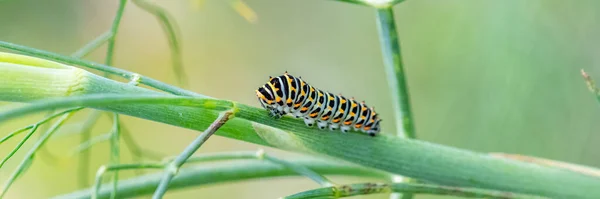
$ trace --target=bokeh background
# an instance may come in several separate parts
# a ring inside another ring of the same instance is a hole
[[[587,90],[578,70],[583,69],[600,80],[600,27],[598,22],[600,2],[592,0],[565,1],[559,0],[506,0],[502,1],[458,0],[409,0],[395,7],[397,23],[415,118],[418,139],[480,152],[499,152],[523,154],[600,167],[600,105]],[[157,0],[153,2],[168,10],[180,27],[179,35],[183,46],[183,60],[190,90],[207,95],[258,106],[253,91],[269,77],[288,71],[323,89],[365,100],[377,108],[384,120],[383,132],[394,134],[393,111],[383,68],[373,8],[332,1],[301,1],[245,0],[257,17],[254,22],[243,17],[232,7],[231,1]],[[69,54],[109,29],[119,1],[83,0],[22,0],[0,2],[0,40],[16,43],[64,54]],[[174,84],[178,82],[172,70],[167,40],[155,18],[129,2],[118,34],[115,59],[115,66]],[[63,136],[51,140],[42,154],[38,155],[30,169],[9,191],[6,198],[45,198],[77,189],[77,157],[68,154],[78,143],[78,136]],[[297,177],[243,181],[167,192],[167,198],[275,198],[318,187],[307,179]],[[170,155],[176,155],[198,134],[194,131],[123,116],[124,123],[142,147]],[[222,151],[253,150],[264,147],[216,136],[200,149],[199,153]],[[108,143],[102,143],[93,148],[90,180],[97,168],[108,161]],[[43,117],[41,114],[0,125],[1,136]],[[6,181],[24,154],[24,149],[0,171],[0,181]],[[110,130],[109,117],[103,117],[92,133],[99,135]],[[105,50],[104,46],[86,59],[102,62]],[[7,154],[18,141],[14,140],[0,146],[0,153]],[[364,182],[370,179],[337,178],[338,182]],[[73,126],[87,117],[84,112],[72,120]],[[289,157],[287,153],[267,148],[271,154]],[[131,162],[131,156],[123,149],[122,162]],[[355,198],[388,198],[387,194]],[[122,179],[133,176],[131,172],[121,172]]]

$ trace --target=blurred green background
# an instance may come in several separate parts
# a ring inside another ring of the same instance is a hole
[[[588,91],[579,73],[582,68],[600,81],[600,50],[599,1],[527,0],[482,1],[478,0],[409,0],[395,7],[397,23],[415,118],[418,139],[480,152],[499,152],[523,154],[600,167],[600,131],[600,106]],[[383,119],[383,132],[391,134],[395,133],[391,103],[383,68],[373,8],[331,1],[298,1],[245,0],[258,17],[255,23],[248,22],[232,8],[231,1],[206,0],[200,4],[195,0],[158,0],[154,2],[168,10],[180,27],[179,35],[183,46],[183,59],[190,90],[207,95],[258,106],[253,90],[272,76],[288,71],[325,90],[355,97],[375,106]],[[81,0],[22,0],[0,2],[0,40],[16,43],[64,54],[69,54],[109,29],[119,1]],[[177,82],[170,66],[170,55],[166,38],[154,17],[129,2],[118,34],[115,59],[116,66],[173,84]],[[68,154],[78,143],[79,137],[57,137],[47,144],[47,152],[40,154],[30,169],[9,191],[6,198],[45,198],[77,189],[77,158]],[[275,178],[214,185],[167,192],[166,198],[275,198],[318,187],[306,178]],[[198,133],[193,131],[124,116],[124,123],[142,146],[167,155],[177,155]],[[214,136],[198,152],[256,150],[259,146]],[[108,142],[93,147],[90,180],[100,165],[108,162]],[[42,114],[0,125],[1,136],[40,118]],[[0,181],[6,181],[24,154],[23,149],[0,172]],[[110,130],[109,117],[103,117],[94,130],[94,136]],[[104,46],[86,59],[102,62],[105,50]],[[2,154],[8,153],[17,143],[16,139],[0,146]],[[334,181],[342,183],[369,181],[365,179],[336,177]],[[74,125],[86,119],[86,113],[80,113],[70,122]],[[131,156],[123,149],[122,162],[131,162]],[[272,153],[281,157],[289,153],[268,149]],[[122,179],[133,176],[133,172],[121,172]],[[354,198],[389,198],[386,195]]]

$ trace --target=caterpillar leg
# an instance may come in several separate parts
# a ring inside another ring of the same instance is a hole
[[[284,114],[276,109],[269,109],[269,116],[273,118],[278,119],[282,117],[283,115]]]
[[[314,125],[315,121],[314,119],[307,117],[305,117],[304,120],[305,124],[310,127],[312,127]]]
[[[319,129],[324,129],[328,126],[328,122],[324,121],[319,121],[318,120],[317,125]]]
[[[351,128],[350,126],[343,126],[342,125],[341,130],[343,133],[347,133]]]
[[[339,128],[339,124],[331,124],[330,126],[329,124],[329,129],[333,131],[340,129]]]
[[[296,118],[300,118],[304,115],[299,111],[294,111],[296,112],[292,112],[292,115]]]

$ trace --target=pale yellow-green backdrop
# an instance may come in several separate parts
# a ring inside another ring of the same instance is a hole
[[[561,0],[408,0],[395,7],[397,24],[413,107],[418,139],[481,152],[517,153],[600,167],[600,106],[588,91],[579,73],[581,67],[600,79],[600,1],[590,0],[565,1]],[[168,10],[180,26],[179,34],[183,47],[183,60],[190,90],[207,95],[258,106],[253,91],[271,76],[288,71],[323,89],[365,100],[381,113],[384,133],[394,133],[393,112],[382,63],[373,8],[325,0],[245,0],[259,18],[252,24],[231,8],[231,1],[205,0],[201,6],[189,0],[157,0],[153,2]],[[16,43],[65,54],[69,54],[109,29],[119,1],[95,0],[7,0],[0,2],[0,40]],[[115,62],[116,66],[173,84],[177,82],[170,65],[170,55],[166,38],[154,17],[128,3],[117,39]],[[9,191],[6,198],[45,198],[77,189],[77,158],[68,156],[70,151],[77,146],[79,137],[73,136],[52,139],[47,148],[49,152],[38,155],[32,167]],[[317,187],[312,181],[297,177],[235,182],[168,192],[166,198],[275,198]],[[178,153],[198,134],[193,131],[124,116],[125,123],[142,146],[171,156]],[[216,136],[208,141],[198,152],[256,150],[258,146]],[[108,143],[101,143],[93,149],[91,178],[97,168],[108,161]],[[41,118],[42,114],[0,125],[0,136]],[[5,182],[24,154],[24,149],[0,171],[0,181]],[[110,129],[109,118],[103,118],[93,133],[98,135]],[[86,58],[102,63],[105,46]],[[2,157],[18,143],[14,140],[0,146]],[[370,179],[334,178],[338,182],[364,182]],[[131,156],[125,151],[121,162],[131,162]],[[84,120],[87,114],[79,114],[71,123]],[[281,157],[289,153],[268,149]],[[134,173],[124,172],[122,178],[131,177]],[[367,198],[389,198],[386,194]],[[77,126],[67,125],[65,132]]]

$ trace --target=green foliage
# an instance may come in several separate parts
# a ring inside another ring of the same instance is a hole
[[[71,57],[0,41],[0,46],[43,59],[0,53],[0,100],[33,103],[28,106],[0,112],[0,122],[47,110],[68,109],[7,135],[0,143],[28,130],[30,131],[0,163],[0,167],[17,152],[38,128],[39,124],[44,123],[55,117],[62,116],[31,149],[3,188],[3,196],[11,185],[32,163],[35,154],[68,118],[84,107],[112,112],[113,126],[110,133],[98,140],[84,135],[79,149],[84,151],[100,141],[109,140],[111,148],[110,163],[98,170],[95,184],[93,189],[73,193],[64,197],[84,198],[95,197],[128,197],[151,193],[157,187],[155,197],[160,198],[168,189],[175,189],[188,186],[263,177],[297,174],[310,178],[325,187],[300,193],[289,198],[338,197],[393,192],[414,193],[500,198],[522,196],[461,188],[470,187],[562,198],[600,198],[600,191],[593,188],[600,186],[599,178],[560,169],[493,157],[487,155],[425,142],[384,135],[374,138],[355,132],[344,135],[339,133],[327,133],[304,126],[301,121],[287,117],[277,120],[268,117],[264,110],[232,101],[216,99],[189,91],[128,71],[112,67],[117,32],[127,1],[121,0],[111,29],[76,52]],[[169,162],[157,163],[120,164],[120,139],[122,135],[119,113],[200,131],[213,132],[218,129],[208,127],[222,111],[234,111],[235,117],[215,133],[227,137],[270,147],[344,161],[368,167],[367,171],[361,167],[315,161],[302,162],[282,160],[271,156],[251,154],[222,154],[214,156],[190,157],[211,134],[202,134],[178,158]],[[394,105],[399,136],[415,137],[414,122],[410,108],[409,97],[392,6],[403,0],[338,0],[375,8],[384,61]],[[136,5],[157,17],[165,32],[171,48],[173,66],[181,86],[186,84],[181,58],[180,43],[175,33],[177,28],[164,9],[143,0],[133,0]],[[325,178],[323,174],[341,174],[384,178],[391,174],[413,177],[427,182],[459,187],[450,187],[412,183],[379,184],[367,183],[337,186]],[[264,159],[273,164],[248,164],[232,167],[197,167],[201,170],[178,171],[184,163],[237,158]],[[159,185],[160,176],[150,175],[118,182],[117,171],[141,168],[165,169],[165,176]],[[108,47],[104,65],[80,59],[106,42]],[[126,84],[107,79],[69,65],[77,65],[125,78],[131,82]],[[101,186],[103,174],[111,171],[113,175],[111,186]],[[589,76],[584,75],[591,89],[599,96],[595,85]],[[136,87],[138,82],[164,92]],[[51,62],[44,59],[67,63],[68,65]],[[87,166],[86,159],[82,159],[81,165]],[[82,177],[88,170],[83,170]],[[388,172],[377,172],[372,169]]]
[[[215,134],[258,144],[298,152],[332,157],[393,173],[448,185],[474,187],[554,197],[594,197],[600,195],[594,191],[593,187],[600,186],[600,179],[568,171],[497,158],[486,155],[425,142],[382,135],[373,138],[361,133],[325,133],[316,129],[306,127],[302,121],[288,117],[277,120],[269,117],[265,110],[225,100],[175,96],[164,94],[127,84],[117,82],[88,73],[84,73],[73,79],[80,88],[69,93],[72,97],[41,101],[28,106],[7,111],[0,114],[1,121],[45,110],[78,106],[91,107],[201,131],[214,121],[220,111],[233,109],[235,116]],[[15,95],[0,85],[0,99],[6,99]],[[70,76],[73,72],[82,73],[77,70],[64,70],[61,75]],[[32,86],[27,82],[14,82],[13,85]],[[106,94],[107,90],[115,94]],[[29,69],[38,70],[37,66]],[[46,83],[37,86],[50,85]]]

